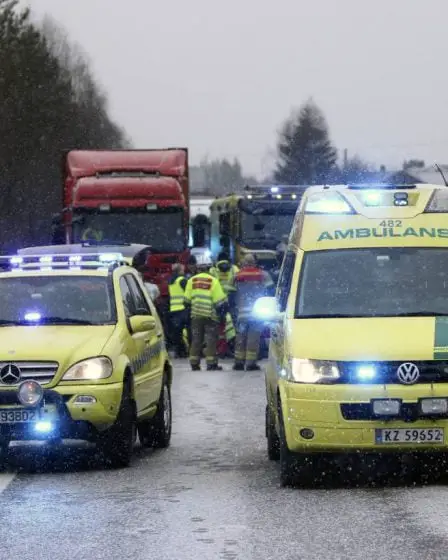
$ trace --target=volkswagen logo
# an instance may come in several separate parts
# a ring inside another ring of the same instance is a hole
[[[420,372],[418,368],[415,364],[411,363],[403,363],[398,367],[397,372],[397,377],[400,382],[404,384],[409,384],[407,385],[413,384],[417,382],[420,376]]]
[[[17,384],[21,378],[21,370],[14,364],[7,364],[0,369],[0,382],[4,384],[11,385]]]

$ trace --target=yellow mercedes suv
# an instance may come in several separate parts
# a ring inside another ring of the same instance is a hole
[[[169,445],[171,434],[171,399],[172,367],[166,349],[161,322],[136,270],[127,264],[121,254],[79,254],[35,255],[0,257],[0,334],[2,341],[0,352],[0,446],[3,455],[7,455],[10,442],[16,440],[46,440],[56,442],[66,439],[79,439],[97,443],[111,467],[126,467],[130,462],[137,432],[142,446],[163,448]]]

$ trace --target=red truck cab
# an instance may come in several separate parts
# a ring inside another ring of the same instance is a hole
[[[79,243],[85,241],[104,243],[138,243],[150,246],[152,253],[146,264],[144,275],[146,280],[158,285],[163,299],[168,296],[167,283],[173,262],[186,263],[188,259],[189,205],[188,149],[184,148],[171,148],[157,150],[72,150],[65,153],[62,162],[64,183],[62,224],[64,232],[63,243]]]

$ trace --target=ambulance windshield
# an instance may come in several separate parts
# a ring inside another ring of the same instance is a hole
[[[380,249],[359,249],[320,251],[309,252],[305,255],[296,307],[296,318],[366,317],[429,316],[448,315],[448,249],[416,248],[385,248]]]

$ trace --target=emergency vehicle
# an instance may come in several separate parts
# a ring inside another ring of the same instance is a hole
[[[137,271],[126,263],[122,253],[84,253],[21,255],[0,258],[0,328],[3,342],[0,354],[0,449],[2,458],[8,453],[10,441],[41,440],[54,443],[77,439],[96,443],[111,466],[124,468],[130,462],[137,431],[142,446],[163,448],[169,446],[171,434],[171,400],[172,366],[167,353],[161,321]]]
[[[266,431],[269,459],[280,459],[281,485],[315,476],[312,467],[317,454],[379,453],[448,452],[448,188],[440,185],[409,185],[348,185],[311,187],[307,190],[295,219],[279,280],[276,298],[262,298],[256,302],[253,313],[271,322],[271,343],[266,375]]]
[[[290,233],[291,227],[302,196],[307,188],[303,186],[259,185],[245,188],[244,194],[231,194],[214,200],[211,206],[211,251],[215,261],[220,251],[224,250],[229,253],[234,263],[238,264],[247,252],[254,253],[259,264],[268,270],[276,266],[276,248],[282,241],[282,237]]]

